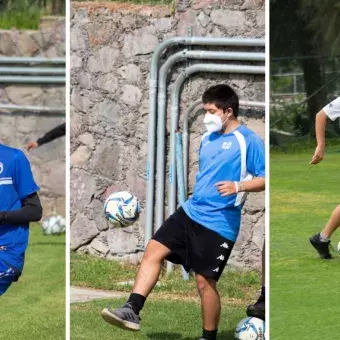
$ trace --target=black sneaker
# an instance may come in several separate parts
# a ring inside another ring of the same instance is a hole
[[[248,306],[246,312],[249,317],[255,317],[265,321],[265,297],[261,295],[255,304],[251,305]]]
[[[332,255],[330,253],[330,249],[329,251],[330,245],[330,240],[326,242],[322,242],[320,239],[320,233],[313,236],[309,239],[312,246],[316,249],[319,254],[321,258],[326,259],[332,259]]]
[[[141,319],[133,310],[128,302],[122,307],[114,310],[108,307],[102,310],[101,315],[104,320],[110,324],[118,327],[125,330],[136,331],[140,331],[141,327],[140,323]]]

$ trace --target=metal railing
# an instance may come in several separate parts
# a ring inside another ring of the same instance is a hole
[[[66,78],[65,62],[66,62],[65,58],[55,58],[33,57],[0,57],[0,83],[7,84],[65,84]]]

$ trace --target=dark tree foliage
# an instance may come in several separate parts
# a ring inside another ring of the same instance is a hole
[[[270,53],[271,57],[295,57],[301,68],[304,74],[304,79],[307,97],[309,97],[316,91],[324,85],[325,81],[321,63],[321,58],[339,51],[340,37],[340,2],[332,0],[326,1],[304,0],[270,0]],[[308,100],[308,128],[306,132],[310,133],[314,133],[314,126],[315,114],[322,108],[326,101],[326,95],[325,90],[322,90]],[[287,67],[293,61],[287,60]],[[274,67],[275,71],[275,63],[271,63]]]

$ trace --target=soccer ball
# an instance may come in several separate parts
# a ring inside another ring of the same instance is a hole
[[[42,225],[43,233],[46,235],[58,235],[64,233],[66,230],[66,223],[65,218],[59,215],[55,216],[52,216],[48,217],[43,221]]]
[[[235,339],[244,340],[265,340],[265,323],[261,319],[253,317],[249,317],[240,321],[236,328],[235,335]]]
[[[111,194],[106,200],[104,206],[104,212],[107,220],[117,227],[126,227],[132,224],[138,220],[140,213],[140,207],[139,202],[137,197],[127,191],[119,191]]]
[[[340,257],[340,240],[337,246],[337,251]]]

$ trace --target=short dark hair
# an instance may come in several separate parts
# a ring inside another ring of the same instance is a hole
[[[202,97],[203,104],[209,103],[214,104],[218,109],[222,109],[224,111],[228,109],[228,108],[232,108],[234,117],[238,117],[239,104],[239,100],[238,96],[234,90],[229,86],[224,84],[220,84],[209,88],[205,91]]]

